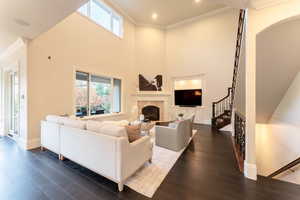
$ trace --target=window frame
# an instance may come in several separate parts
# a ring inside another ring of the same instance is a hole
[[[110,115],[119,114],[123,113],[123,79],[120,77],[109,76],[95,73],[84,71],[86,70],[74,69],[73,84],[73,100],[73,113],[77,118],[76,113],[76,80],[77,80],[76,76],[77,72],[85,73],[88,74],[88,83],[87,98],[88,102],[87,109],[88,109],[87,114],[86,116],[82,116],[81,118],[90,117],[105,116]],[[110,112],[108,113],[101,114],[91,115],[90,110],[91,112],[91,100],[90,96],[91,92],[91,78],[92,76],[96,76],[105,78],[110,79],[110,86],[111,84],[110,91],[110,99],[111,105]],[[114,79],[118,79],[121,81],[120,94],[120,111],[118,112],[113,112],[114,110]]]
[[[124,20],[122,15],[121,15],[112,8],[102,1],[100,0],[89,0],[88,2],[84,4],[78,9],[77,10],[78,13],[83,16],[86,17],[92,21],[96,24],[107,30],[113,34],[114,35],[122,39],[124,35]],[[96,4],[102,9],[110,14],[110,25],[109,29],[104,26],[91,17],[91,3],[92,1]],[[114,33],[113,23],[113,19],[115,19],[119,20],[120,23],[119,28],[119,34]],[[86,5],[87,5],[87,15],[84,14],[80,12],[80,8]]]

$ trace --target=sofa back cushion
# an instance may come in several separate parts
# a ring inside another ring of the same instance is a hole
[[[122,120],[120,121],[102,121],[103,124],[113,124],[119,126],[125,126],[129,125],[129,122],[126,120]]]
[[[94,132],[99,133],[106,135],[117,137],[127,137],[127,135],[125,127],[123,126],[118,125],[114,123],[110,123],[106,121],[107,122],[91,121],[87,121],[87,130]]]
[[[47,115],[46,117],[46,121],[59,124],[62,124],[62,119],[63,119],[65,118],[60,116],[54,115]]]
[[[61,121],[64,126],[66,126],[74,128],[83,129],[83,130],[86,129],[86,123],[85,121],[77,120],[69,118],[63,117]]]
[[[100,132],[102,134],[118,137],[127,137],[127,133],[125,128],[124,126],[120,126],[112,124],[105,124],[101,127]]]
[[[103,122],[92,120],[90,120],[86,122],[86,127],[88,131],[97,132],[95,133],[100,133],[101,128],[104,124]]]

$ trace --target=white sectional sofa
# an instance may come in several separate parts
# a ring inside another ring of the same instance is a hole
[[[45,148],[58,154],[60,158],[65,157],[101,175],[119,184],[118,185],[119,191],[122,191],[125,180],[133,174],[146,162],[151,161],[152,155],[152,144],[149,137],[145,136],[132,143],[129,143],[125,127],[114,123],[107,122],[87,121],[76,120],[72,119],[55,116],[47,116],[46,120],[41,122],[41,147]]]

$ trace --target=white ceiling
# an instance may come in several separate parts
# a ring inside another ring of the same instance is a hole
[[[193,0],[108,0],[124,10],[126,14],[130,16],[138,24],[152,24],[162,26],[168,26],[185,20],[191,18],[217,10],[225,7],[229,5],[232,7],[242,7],[246,0],[201,0],[198,4]],[[153,20],[151,16],[154,12],[158,14],[157,20]]]
[[[257,80],[256,84],[257,118],[257,123],[267,123],[282,99],[285,93],[294,79],[300,68],[299,51],[300,53],[300,42],[299,38],[300,32],[300,19],[295,20],[276,25],[264,31],[257,36],[257,68],[256,72]]]
[[[60,21],[73,12],[84,3],[87,1],[85,0],[0,0],[0,32],[10,32],[16,35],[31,39],[37,36],[41,33],[46,31],[54,25]]]
[[[253,8],[257,9],[261,9],[272,6],[290,1],[291,0],[248,0],[248,2],[247,6]]]

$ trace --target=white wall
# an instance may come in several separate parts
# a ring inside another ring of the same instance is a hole
[[[250,172],[255,171],[256,159],[256,146],[255,142],[256,133],[256,37],[259,33],[273,25],[290,19],[296,17],[300,16],[300,2],[297,0],[289,0],[284,3],[276,5],[262,9],[257,10],[253,9],[249,9],[247,17],[248,19],[247,27],[246,48],[246,89],[246,132],[246,163],[252,165],[251,169],[247,170],[247,168],[245,173],[247,177],[254,178],[256,177],[255,173]],[[249,176],[249,174],[253,174],[253,176]]]
[[[234,62],[235,45],[238,19],[238,10],[231,9],[215,15],[203,18],[196,21],[167,30],[166,37],[166,55],[167,79],[171,82],[172,78],[177,78],[197,75],[201,75],[203,86],[203,107],[198,109],[197,122],[200,123],[210,123],[212,108],[212,102],[219,100],[227,95],[227,88],[231,87],[232,81]]]
[[[300,157],[300,150],[299,146],[300,136],[300,103],[299,105],[300,97],[300,73],[298,73],[296,77],[292,83],[278,106],[271,119],[269,124],[258,124],[257,127],[256,141],[257,151],[257,161],[258,173],[264,175],[268,175],[282,167],[287,164]],[[300,173],[296,173],[292,178],[300,183]],[[284,175],[278,178],[284,178]]]
[[[78,69],[89,72],[123,78],[124,118],[135,118],[131,114],[135,104],[131,95],[136,92],[138,87],[138,74],[140,73],[150,80],[158,74],[162,74],[164,79],[164,92],[170,93],[174,78],[201,75],[201,80],[204,87],[204,107],[197,111],[198,115],[198,123],[209,123],[211,116],[211,107],[212,101],[218,100],[226,95],[227,87],[231,87],[235,48],[236,32],[237,28],[238,10],[231,9],[215,15],[206,17],[168,30],[163,30],[150,27],[136,26],[125,18],[124,25],[124,38],[121,39],[77,13],[71,15],[51,29],[30,42],[28,48],[29,59],[28,63],[29,123],[30,140],[39,140],[40,121],[48,114],[74,114],[74,108],[74,81],[74,70]],[[194,109],[185,109],[187,113],[194,111]],[[47,57],[52,56],[50,61]]]
[[[270,119],[273,113],[279,104],[288,88],[294,79],[299,69],[299,65],[300,63],[299,58],[300,44],[299,36],[300,32],[300,20],[298,19],[293,20],[274,25],[257,35],[257,50],[256,63],[257,67],[256,78],[256,94],[257,107],[256,109],[257,123],[267,123]]]
[[[151,80],[157,75],[163,75],[163,90],[166,90],[165,85],[166,87],[166,81],[165,77],[166,73],[165,58],[165,31],[157,28],[142,26],[136,26],[135,31],[135,64],[136,82],[138,74],[142,74],[146,79]],[[138,83],[137,88],[138,90]]]
[[[74,73],[75,69],[96,74],[115,77],[123,79],[123,111],[126,113],[131,107],[130,96],[135,89],[133,73],[134,61],[134,41],[135,29],[134,25],[125,19],[124,22],[124,38],[121,39],[78,13],[74,13],[58,24],[47,32],[41,35],[29,43],[28,51],[29,53],[28,77],[29,107],[29,125],[30,139],[38,139],[40,134],[40,120],[45,118],[47,114],[74,114]],[[53,58],[51,60],[47,59],[49,55]]]

